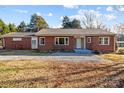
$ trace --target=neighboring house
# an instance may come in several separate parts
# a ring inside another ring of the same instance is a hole
[[[41,51],[45,51],[60,50],[66,50],[83,49],[96,50],[106,52],[111,51],[115,51],[116,47],[115,47],[116,45],[115,34],[111,32],[105,30],[97,29],[43,29],[38,32],[34,33],[28,32],[14,32],[7,34],[6,34],[2,36],[3,40],[3,46],[7,49],[37,49]]]
[[[117,37],[117,46],[120,47],[124,47],[124,34],[118,34]]]

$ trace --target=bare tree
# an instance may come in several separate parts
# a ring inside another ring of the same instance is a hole
[[[116,32],[117,36],[117,40],[119,41],[123,41],[124,39],[124,23],[121,23],[117,24],[113,26],[115,28],[113,30]]]
[[[115,25],[114,24],[114,29],[117,33],[118,34],[124,34],[124,23],[120,23]]]
[[[100,20],[100,19],[97,18],[96,14],[93,13],[89,11],[85,12],[84,11],[83,17],[81,21],[83,25],[83,28],[90,29],[96,28],[101,29],[106,29],[106,26],[104,25],[103,24]]]

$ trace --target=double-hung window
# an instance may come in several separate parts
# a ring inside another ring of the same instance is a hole
[[[91,43],[91,37],[87,37],[87,43]]]
[[[45,45],[45,37],[40,37],[39,40],[39,45]]]
[[[68,45],[69,43],[69,38],[67,37],[55,37],[55,45]]]
[[[102,45],[109,45],[109,37],[99,37],[99,44]]]

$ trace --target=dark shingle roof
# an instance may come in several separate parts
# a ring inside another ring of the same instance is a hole
[[[34,36],[36,34],[33,32],[13,32],[9,33],[1,36],[4,37],[27,37]]]
[[[4,37],[26,37],[35,36],[33,35],[38,36],[68,36],[83,35],[92,35],[90,36],[97,35],[114,35],[116,34],[109,31],[98,29],[43,29],[38,32],[12,32],[1,36]]]
[[[34,35],[39,36],[68,36],[81,35],[114,35],[116,34],[109,31],[98,29],[43,29],[41,30]]]

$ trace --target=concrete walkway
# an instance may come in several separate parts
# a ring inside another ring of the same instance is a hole
[[[67,56],[54,56],[56,55],[52,56],[53,55],[49,56],[27,56],[23,55],[25,56],[21,55],[17,56],[11,55],[13,56],[0,56],[0,60],[2,61],[5,60],[3,61],[10,60],[34,60],[49,61],[54,61],[69,62],[104,62],[109,60],[107,60],[102,58],[96,55],[90,55],[88,56],[89,55],[85,56],[86,55],[80,56],[82,55],[78,56],[73,56],[75,55]]]

